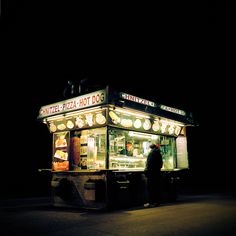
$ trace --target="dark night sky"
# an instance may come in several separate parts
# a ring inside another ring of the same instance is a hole
[[[5,94],[2,98],[2,109],[7,114],[3,118],[3,122],[11,125],[4,127],[3,136],[7,153],[4,162],[4,175],[8,175],[8,181],[4,181],[7,195],[13,195],[18,191],[29,194],[29,187],[33,181],[43,188],[40,183],[40,176],[37,172],[38,168],[49,167],[51,146],[49,133],[44,126],[36,121],[40,106],[61,100],[64,87],[69,79],[76,80],[87,78],[94,83],[108,83],[116,87],[120,90],[141,97],[192,112],[199,123],[199,127],[190,128],[189,151],[194,179],[202,182],[207,179],[211,183],[216,179],[225,183],[232,175],[233,168],[231,163],[234,155],[229,124],[230,116],[233,110],[233,91],[232,80],[235,62],[233,55],[233,32],[235,15],[230,5],[219,1],[213,2],[209,1],[199,5],[177,6],[163,10],[149,6],[145,10],[144,6],[98,5],[86,6],[78,5],[74,6],[67,3],[59,4],[46,3],[39,5],[30,1],[11,1],[2,6],[1,21],[1,36],[3,40],[1,52],[1,76],[2,90]],[[16,192],[15,182],[19,182]]]

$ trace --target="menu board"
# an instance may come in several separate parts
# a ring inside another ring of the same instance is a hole
[[[189,166],[188,160],[187,145],[187,138],[184,136],[179,136],[176,140],[177,156],[177,167],[180,168],[188,168]]]
[[[53,154],[52,169],[55,171],[62,171],[69,170],[69,161],[68,157],[69,149],[69,132],[67,131],[65,132],[58,132],[53,134]]]

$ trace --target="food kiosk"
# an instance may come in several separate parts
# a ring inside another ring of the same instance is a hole
[[[162,190],[169,189],[175,179],[179,177],[181,171],[189,169],[187,145],[186,127],[194,124],[191,114],[185,111],[164,105],[125,93],[116,91],[108,86],[103,89],[85,94],[49,105],[42,106],[39,112],[38,120],[46,124],[52,136],[52,164],[49,170],[52,174],[51,182],[52,200],[54,206],[68,206],[84,208],[103,209],[124,206],[133,206],[143,204],[146,199],[146,181],[144,170],[150,144],[154,143],[159,144],[163,158],[163,164],[162,173],[165,186]],[[163,201],[174,196],[176,191],[163,191]],[[127,150],[128,145],[132,152]]]

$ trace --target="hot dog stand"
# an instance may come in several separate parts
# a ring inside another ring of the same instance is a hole
[[[151,143],[159,143],[163,158],[163,165],[162,172],[167,184],[172,182],[175,177],[178,177],[180,172],[189,168],[187,145],[186,127],[193,125],[193,120],[190,114],[182,110],[160,104],[125,93],[116,91],[108,86],[103,89],[48,105],[42,106],[39,112],[38,120],[46,124],[52,136],[52,165],[50,170],[52,174],[51,185],[53,206],[67,206],[99,209],[143,204],[145,200],[146,179],[143,172]],[[132,147],[132,155],[125,152],[128,142]],[[168,193],[162,197],[169,198]]]

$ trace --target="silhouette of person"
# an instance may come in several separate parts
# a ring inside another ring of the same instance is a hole
[[[144,204],[144,207],[151,207],[160,205],[161,191],[161,170],[163,163],[162,157],[158,144],[151,144],[150,146],[151,150],[148,155],[144,172],[147,179],[147,185],[148,203]]]

